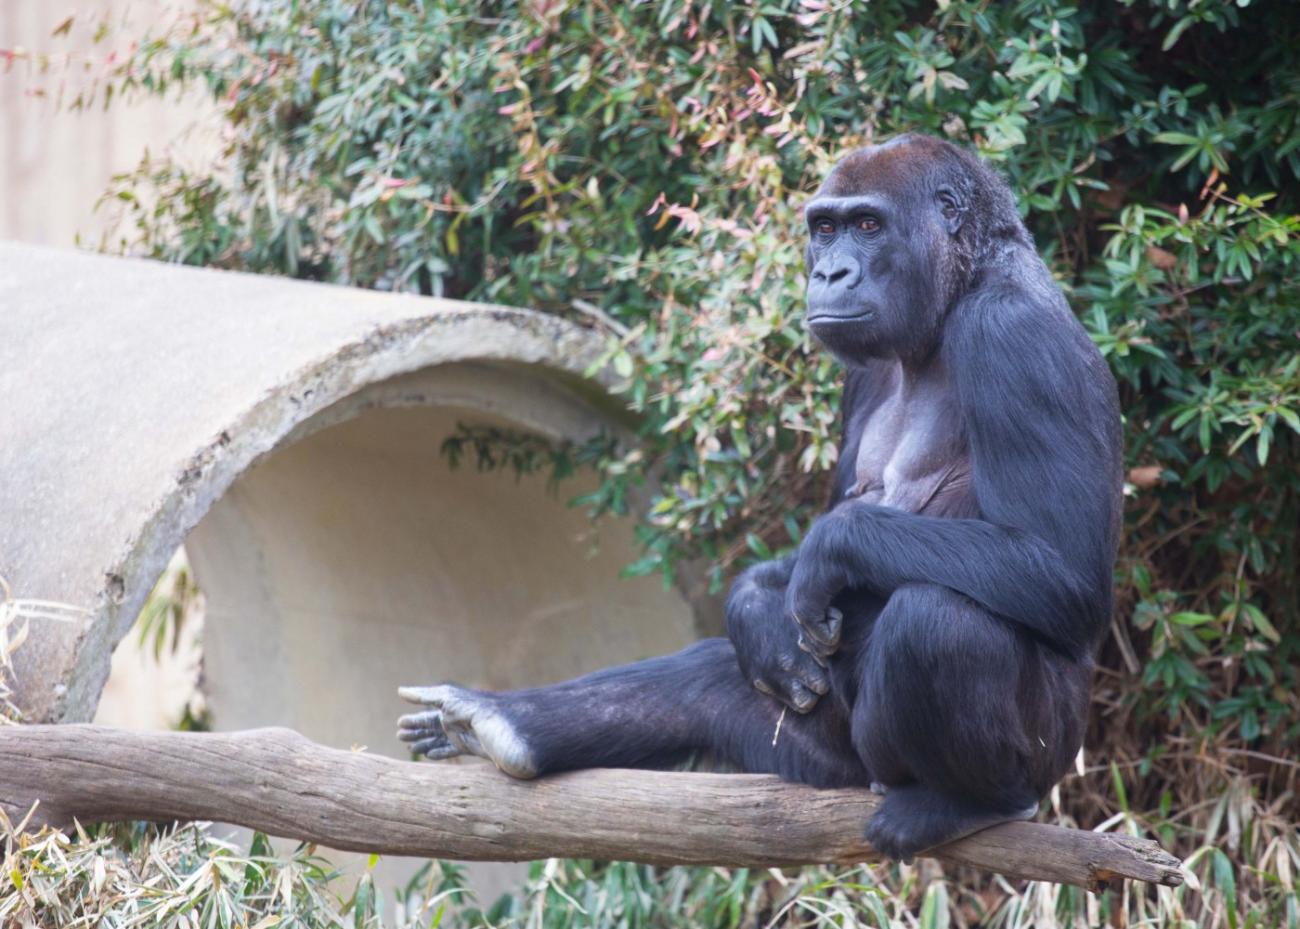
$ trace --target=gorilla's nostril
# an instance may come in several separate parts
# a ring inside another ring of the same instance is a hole
[[[811,272],[810,282],[815,282],[819,287],[850,288],[856,285],[861,275],[857,261],[851,257],[839,254],[829,256],[816,268]]]

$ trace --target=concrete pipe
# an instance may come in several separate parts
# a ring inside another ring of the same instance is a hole
[[[625,411],[606,394],[603,379],[582,377],[603,344],[599,335],[554,317],[519,309],[407,296],[0,243],[0,572],[16,599],[54,601],[60,608],[34,613],[13,667],[18,706],[32,722],[91,719],[117,642],[126,634],[176,547],[185,544],[206,599],[205,684],[217,728],[283,723],[325,743],[402,755],[392,736],[397,684],[445,679],[494,688],[536,684],[674,649],[718,627],[717,602],[692,589],[665,591],[657,579],[620,580],[618,570],[635,556],[628,521],[607,520],[595,528],[564,499],[583,490],[581,479],[550,495],[544,477],[450,468],[439,446],[459,424],[495,424],[563,441],[626,427]]]

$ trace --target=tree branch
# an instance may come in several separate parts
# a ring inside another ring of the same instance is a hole
[[[236,824],[337,849],[421,857],[506,861],[559,857],[628,860],[662,865],[789,866],[811,863],[853,863],[877,857],[861,834],[880,800],[865,789],[822,790],[783,782],[774,776],[593,769],[529,781],[512,780],[484,763],[415,763],[325,748],[286,728],[226,733],[138,732],[86,725],[0,727],[0,808],[16,823],[39,801],[33,824],[129,820],[209,820]],[[1067,883],[1096,889],[1115,879],[1129,878],[1172,886],[1181,884],[1180,863],[1149,840],[1027,823],[1000,825],[942,848],[934,857],[1019,878]]]

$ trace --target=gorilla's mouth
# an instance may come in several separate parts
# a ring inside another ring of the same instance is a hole
[[[865,309],[857,309],[856,312],[847,313],[824,309],[810,310],[806,318],[809,325],[844,324],[864,321],[875,315],[874,307]]]

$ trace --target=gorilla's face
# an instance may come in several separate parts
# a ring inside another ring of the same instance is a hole
[[[886,145],[854,152],[838,164],[816,196],[805,207],[808,236],[807,323],[814,337],[848,365],[874,358],[922,359],[936,348],[943,319],[955,293],[953,243],[963,211],[951,188],[941,184],[939,165],[923,145],[904,138]]]

